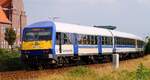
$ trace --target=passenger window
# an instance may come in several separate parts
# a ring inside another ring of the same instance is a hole
[[[64,32],[63,34],[63,40],[64,44],[67,44],[67,36]]]
[[[108,39],[109,38],[105,37],[105,45],[109,44],[108,43]]]
[[[78,41],[78,44],[82,44],[82,35],[80,34],[77,35],[78,39],[77,37]]]
[[[113,43],[113,40],[111,36],[110,38],[110,45],[114,44]]]
[[[102,40],[102,45],[105,45],[105,40],[103,35]]]
[[[83,44],[84,44],[88,43],[86,42],[87,40],[85,35],[83,38]]]
[[[95,45],[98,44],[98,38],[99,37],[95,36]]]
[[[79,44],[84,44],[85,42],[85,36],[81,34],[79,36]]]
[[[63,40],[63,44],[72,44],[72,34],[70,33],[62,33]]]
[[[91,36],[91,44],[94,45],[95,45],[95,41],[94,37],[96,36]]]
[[[89,35],[87,37],[87,44],[91,44],[91,39]]]
[[[60,44],[60,38],[61,40],[60,33],[58,31],[56,34],[56,43],[57,45]]]

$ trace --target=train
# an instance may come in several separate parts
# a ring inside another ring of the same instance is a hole
[[[144,55],[143,50],[144,52],[144,40],[140,37],[133,34],[107,29],[94,27],[92,26],[85,26],[74,24],[60,22],[48,21],[39,21],[26,26],[23,30],[22,33],[21,56],[21,60],[25,63],[31,65],[41,65],[52,64],[56,65],[63,66],[66,64],[79,64],[79,62],[91,63],[95,62],[99,62],[109,58],[110,59],[112,58],[112,54],[119,54],[119,58],[122,59],[131,57],[135,57]]]

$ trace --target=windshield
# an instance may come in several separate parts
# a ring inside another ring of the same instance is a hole
[[[52,34],[51,29],[47,28],[34,28],[30,29],[26,29],[24,35],[23,39],[24,38],[23,40],[26,41],[31,41],[44,40],[51,40],[51,36]]]

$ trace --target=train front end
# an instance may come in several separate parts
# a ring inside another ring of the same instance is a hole
[[[55,44],[55,27],[53,23],[51,22],[39,22],[28,26],[24,28],[22,37],[21,52],[21,59],[24,63],[34,65],[49,64],[56,63],[55,59],[54,58],[55,50],[54,52]]]

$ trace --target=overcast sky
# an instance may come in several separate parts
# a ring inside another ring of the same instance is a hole
[[[98,25],[108,25],[117,26],[117,30],[121,31],[126,32],[132,33],[140,36],[143,37],[147,36],[149,34],[150,36],[150,0],[24,0],[25,5],[24,3],[26,13],[28,17],[28,24],[38,21],[43,20],[48,20],[50,16],[55,17],[61,17],[55,21],[58,21],[78,24],[85,25],[91,25],[89,26]]]

